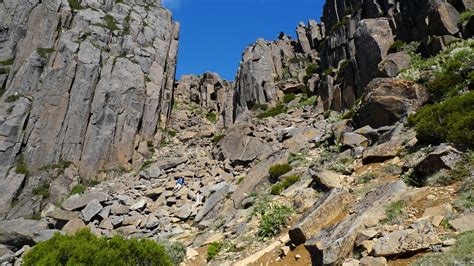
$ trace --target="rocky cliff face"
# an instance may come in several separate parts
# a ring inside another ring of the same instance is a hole
[[[0,110],[0,179],[6,177],[13,164],[21,158],[30,170],[61,161],[69,161],[77,165],[81,176],[90,178],[100,170],[121,167],[130,167],[143,163],[143,157],[136,149],[141,143],[154,139],[158,130],[170,115],[177,54],[179,25],[173,22],[170,12],[160,6],[160,2],[148,0],[102,1],[61,1],[57,0],[39,1],[7,1],[0,2],[0,56],[1,66],[0,79],[2,98]]]
[[[330,109],[339,111],[353,106],[366,90],[366,85],[373,79],[379,77],[393,77],[410,62],[406,54],[389,54],[390,47],[397,41],[406,43],[417,41],[421,43],[421,52],[425,55],[435,54],[454,41],[472,36],[472,22],[459,24],[461,12],[472,9],[472,1],[435,1],[431,0],[415,1],[390,0],[384,1],[357,1],[329,0],[325,4],[320,24],[310,20],[307,26],[302,23],[296,29],[298,39],[294,41],[282,34],[277,42],[259,41],[245,49],[236,82],[235,111],[236,116],[258,104],[274,104],[280,100],[283,94],[291,92],[279,85],[279,81],[291,79],[305,87],[311,93],[321,97],[320,106],[326,110]],[[307,68],[312,64],[316,64],[317,72]]]
[[[192,103],[204,108],[208,115],[209,116],[215,116],[215,122],[218,128],[222,129],[228,127],[233,124],[234,83],[224,80],[217,73],[205,73],[199,76],[191,75],[183,75],[176,85],[175,99],[176,99],[183,104],[190,104]]]

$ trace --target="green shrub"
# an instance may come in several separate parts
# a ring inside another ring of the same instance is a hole
[[[386,220],[385,218],[384,222],[387,223],[393,223],[397,222],[400,217],[403,213],[403,210],[405,206],[405,203],[402,201],[396,201],[398,202],[394,202],[385,207]]]
[[[474,10],[467,10],[461,13],[459,22],[462,24],[466,23],[470,20],[473,15],[474,17]]]
[[[388,51],[388,53],[393,53],[400,52],[402,49],[404,45],[403,41],[399,40],[396,40],[390,47]]]
[[[287,164],[281,164],[273,165],[269,170],[269,175],[271,180],[276,180],[281,176],[291,171],[292,169],[292,168],[289,164],[285,163]]]
[[[289,206],[278,204],[272,204],[266,211],[262,216],[261,220],[259,224],[258,236],[264,238],[271,237],[276,235],[280,233],[283,228],[288,224],[289,220],[289,216],[293,213],[293,209]]]
[[[383,173],[387,175],[397,175],[401,174],[402,170],[400,166],[392,164],[386,164],[388,165],[384,165],[381,169],[382,173]]]
[[[270,208],[271,202],[268,196],[266,195],[263,196],[257,199],[253,207],[251,214],[251,216],[258,214],[262,215]]]
[[[218,242],[213,242],[209,244],[207,251],[207,260],[208,262],[211,261],[214,257],[218,255],[221,250],[222,246],[222,244]]]
[[[301,58],[296,57],[289,59],[289,63],[293,64],[297,64],[306,60],[305,58]]]
[[[70,195],[79,194],[80,194],[84,193],[85,189],[85,186],[81,184],[77,184],[79,185],[75,185],[72,189],[70,193]]]
[[[306,83],[312,78],[312,77],[316,72],[317,74],[318,66],[315,64],[309,64],[306,68],[305,73],[306,71],[306,74],[303,79],[305,84]]]
[[[225,134],[217,134],[219,135],[214,135],[212,142],[215,144],[216,144],[225,137]]]
[[[428,58],[422,58],[421,55],[415,53],[415,49],[413,44],[407,45],[403,49],[409,53],[411,57],[411,67],[402,71],[397,77],[414,81],[426,86],[432,95],[431,97],[433,101],[438,102],[452,96],[460,95],[464,92],[466,87],[473,86],[474,81],[471,77],[471,68],[474,63],[474,40],[465,40],[452,44],[435,56]]]
[[[317,100],[317,96],[313,96],[309,98],[302,98],[297,106],[298,107],[302,108],[308,106],[314,106]]]
[[[56,49],[50,48],[37,48],[37,53],[40,57],[44,59],[48,59],[49,55],[50,54],[56,51],[54,50]]]
[[[41,184],[40,186],[33,189],[32,192],[35,195],[43,196],[45,199],[50,197],[49,188],[49,184]]]
[[[259,110],[264,111],[268,110],[268,105],[266,104],[256,104],[252,106],[252,110]]]
[[[8,96],[5,100],[5,102],[9,103],[16,102],[20,97],[20,95],[12,95]]]
[[[293,93],[288,94],[284,95],[283,99],[283,103],[288,103],[292,101],[296,98],[296,95]]]
[[[14,61],[14,60],[12,57],[11,59],[3,60],[5,61],[0,61],[0,64],[3,65],[13,65]]]
[[[346,16],[347,17],[345,17],[339,21],[334,24],[333,25],[331,28],[330,33],[331,31],[331,33],[335,31],[340,27],[348,25],[350,22],[350,18]]]
[[[274,195],[280,195],[284,190],[288,188],[295,183],[300,179],[300,176],[296,175],[294,175],[286,178],[283,182],[279,182],[271,187],[271,194]]]
[[[237,179],[237,183],[236,184],[238,185],[242,183],[245,178],[246,177],[242,176]]]
[[[207,120],[208,120],[213,123],[215,124],[217,121],[217,114],[213,112],[209,112],[211,113],[207,113],[206,116]]]
[[[261,119],[269,117],[273,117],[279,114],[286,113],[287,111],[287,107],[284,105],[280,103],[277,106],[270,109],[258,115],[257,114],[257,118]]]
[[[57,234],[49,240],[40,243],[35,246],[24,256],[24,266],[40,265],[93,265],[174,265],[167,254],[164,247],[151,240],[147,239],[138,240],[133,238],[127,240],[120,236],[115,236],[110,240],[104,237],[97,237],[87,229],[83,229],[72,236],[64,236]]]
[[[0,75],[5,75],[9,73],[10,69],[8,68],[0,68]]]
[[[474,208],[474,178],[471,177],[464,182],[463,183],[458,191],[458,198],[454,201],[454,205],[457,209],[464,210],[469,210],[473,208]]]
[[[332,76],[334,73],[335,69],[333,68],[329,68],[323,71],[323,75]]]
[[[104,23],[93,24],[96,26],[98,26],[107,29],[111,31],[114,31],[119,30],[118,25],[117,27],[117,22],[114,17],[113,17],[110,15],[106,15],[103,19]]]
[[[44,166],[38,169],[41,170],[46,170],[61,169],[65,169],[69,167],[69,166],[73,164],[71,161],[61,161],[58,163],[52,164]]]
[[[81,5],[79,0],[68,0],[69,6],[70,6],[72,10],[80,10],[84,8]]]
[[[468,231],[457,236],[457,240],[455,245],[450,249],[446,252],[438,253],[434,253],[424,256],[413,264],[419,266],[438,265],[471,265],[474,260],[474,252],[472,252],[474,249],[474,231]]]
[[[418,136],[421,140],[428,141],[433,141],[437,142],[448,141],[453,143],[470,147],[474,147],[474,109],[472,108],[474,105],[474,92],[469,92],[467,94],[450,98],[441,103],[426,106],[421,109],[414,115],[409,116],[409,121],[410,125],[414,126]]]
[[[186,257],[186,252],[187,252],[186,248],[181,242],[177,242],[163,241],[164,242],[159,242],[159,244],[164,246],[167,254],[171,260],[173,265],[180,265],[181,261],[182,263]]]
[[[371,172],[367,172],[361,175],[356,178],[356,184],[361,184],[366,183],[372,180],[377,178],[377,175],[375,173]]]
[[[17,161],[16,165],[16,169],[15,172],[19,174],[29,175],[29,171],[28,169],[25,161],[23,156],[20,156]]]
[[[280,195],[281,193],[284,189],[284,187],[282,183],[280,182],[276,184],[274,184],[271,188],[271,195]]]

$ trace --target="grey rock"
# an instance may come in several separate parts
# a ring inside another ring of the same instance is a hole
[[[350,148],[363,147],[367,147],[369,144],[369,140],[365,137],[364,136],[357,133],[351,132],[347,132],[342,135],[341,142],[344,147]]]
[[[411,226],[411,228],[390,233],[381,238],[375,239],[373,245],[373,251],[375,256],[388,256],[416,251],[426,249],[433,245],[441,243],[437,236],[435,229],[431,225],[430,221],[425,219],[426,220],[421,220]]]
[[[361,259],[360,260],[360,264],[358,265],[365,266],[383,266],[387,265],[387,259],[383,257],[372,257],[368,256]]]
[[[289,235],[292,242],[296,245],[304,243],[305,241],[309,239],[323,228],[329,224],[344,211],[351,199],[350,195],[348,190],[343,188],[336,188],[319,199],[316,202],[296,223],[289,231]]]
[[[65,233],[56,229],[46,229],[48,230],[43,230],[35,233],[33,237],[33,241],[37,243],[46,241],[50,239],[56,234],[63,234]]]
[[[182,220],[187,220],[190,216],[192,212],[192,205],[191,203],[187,203],[182,206],[175,211],[175,216],[181,219]]]
[[[351,209],[353,213],[334,225],[328,227],[321,230],[310,239],[305,242],[305,246],[311,255],[312,261],[318,265],[324,265],[340,263],[352,252],[358,232],[368,226],[372,225],[374,226],[385,217],[384,207],[392,202],[400,200],[407,188],[403,181],[398,181],[385,184],[368,194]]]
[[[309,172],[314,181],[320,186],[324,189],[329,190],[336,188],[341,186],[341,183],[343,179],[343,176],[337,173],[327,170],[316,168],[311,168]]]
[[[89,222],[95,216],[103,209],[103,207],[100,202],[96,199],[95,199],[88,203],[88,205],[81,211],[84,221]]]
[[[147,203],[148,202],[144,199],[141,199],[130,207],[130,210],[135,211],[144,209]]]
[[[411,112],[415,111],[428,101],[430,94],[425,88],[411,81],[392,79],[374,79],[367,87],[368,92],[362,100],[362,103],[355,120],[360,127],[369,125],[373,128],[377,128],[394,124],[396,122]]]
[[[70,211],[74,210],[78,210],[88,205],[91,201],[96,200],[99,202],[103,202],[107,201],[108,197],[108,195],[104,193],[100,192],[89,192],[87,193],[81,194],[77,194],[72,196],[67,199],[62,203],[62,207],[66,210]]]
[[[202,208],[197,214],[194,220],[194,221],[199,222],[219,203],[223,200],[224,200],[227,195],[229,190],[229,186],[225,186],[212,194],[206,199]]]
[[[474,230],[474,226],[472,220],[473,222],[474,216],[474,212],[469,212],[464,214],[463,214],[458,217],[454,219],[449,221],[450,225],[452,225],[456,231],[461,232],[466,232],[472,230]]]
[[[74,234],[81,229],[85,228],[86,226],[84,222],[80,219],[78,218],[76,218],[69,221],[69,222],[65,224],[63,228],[60,230],[62,231],[69,235],[73,235]]]
[[[4,245],[14,246],[19,248],[26,244],[32,245],[36,242],[33,240],[35,233],[48,229],[48,225],[44,222],[41,221],[29,220],[22,218],[17,219],[0,221],[0,244],[6,244]]]
[[[398,75],[402,70],[406,69],[410,66],[410,62],[411,58],[410,57],[407,53],[403,52],[398,52],[391,54],[387,55],[385,59],[378,65],[379,69],[385,76],[390,77],[394,77]]]

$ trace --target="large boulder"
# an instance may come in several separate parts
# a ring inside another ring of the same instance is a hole
[[[367,19],[361,20],[357,26],[357,30],[354,36],[355,40],[355,47],[357,52],[356,57],[359,71],[358,72],[359,78],[357,86],[359,88],[358,95],[362,93],[362,89],[374,78],[380,76],[378,68],[379,63],[384,59],[387,54],[390,47],[394,41],[394,37],[388,20],[384,18],[378,18],[376,19]]]
[[[305,242],[305,247],[310,253],[313,265],[330,265],[341,264],[346,257],[352,252],[358,233],[367,226],[376,226],[381,220],[385,218],[385,206],[393,202],[400,200],[407,188],[403,181],[392,182],[387,183],[369,193],[351,209],[352,213],[334,225],[324,228],[311,238]]]
[[[62,203],[62,207],[66,210],[70,211],[77,210],[81,209],[88,205],[92,201],[96,200],[99,202],[103,202],[107,200],[108,199],[108,195],[104,193],[100,192],[89,192],[87,193],[81,194],[77,194],[72,196],[67,199]]]
[[[373,241],[373,252],[375,256],[389,256],[408,253],[427,249],[433,245],[441,243],[441,241],[437,236],[436,230],[433,227],[428,219],[423,219],[411,225],[411,228],[393,232],[386,235]]]
[[[31,245],[35,244],[35,234],[47,229],[49,225],[42,221],[29,220],[22,218],[18,219],[0,221],[0,244],[3,244],[20,248],[24,245]]]
[[[385,76],[390,77],[394,77],[398,75],[403,69],[407,69],[410,65],[411,59],[409,55],[407,53],[403,52],[398,52],[391,54],[387,55],[385,59],[379,64],[379,71],[383,73]]]
[[[25,179],[25,174],[18,174],[14,171],[10,171],[6,178],[2,179],[0,176],[0,219],[5,218],[11,208],[12,201],[17,194],[18,194]]]
[[[301,244],[308,240],[320,230],[328,225],[340,215],[343,213],[351,199],[351,197],[348,190],[343,188],[336,188],[319,199],[297,222],[290,230],[289,233],[290,238],[295,245]]]
[[[271,154],[272,150],[269,144],[256,137],[245,134],[251,131],[243,125],[239,125],[228,131],[228,132],[217,144],[213,152],[216,157],[221,160],[229,159],[234,165],[247,164],[258,158],[266,154]]]
[[[395,79],[374,79],[367,87],[367,92],[363,98],[361,106],[355,118],[355,122],[361,127],[369,125],[373,128],[377,128],[393,124],[408,114],[418,109],[429,100],[429,92],[422,86],[410,81]]]

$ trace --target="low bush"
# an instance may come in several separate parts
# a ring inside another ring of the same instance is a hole
[[[56,49],[50,48],[37,48],[37,53],[40,57],[44,59],[48,59],[49,55],[50,54],[56,51],[54,50]]]
[[[421,109],[414,115],[409,116],[409,121],[410,125],[414,126],[418,136],[422,140],[430,142],[442,142],[446,141],[465,146],[474,147],[474,109],[472,108],[474,105],[474,92],[469,92],[467,94],[450,98],[441,103],[426,106]]]
[[[402,216],[405,205],[406,204],[402,201],[396,201],[398,202],[394,202],[385,207],[385,210],[386,218],[384,221],[384,223],[389,223],[389,224],[398,222],[398,221],[401,215]]]
[[[474,260],[474,253],[472,252],[474,249],[474,231],[468,231],[457,236],[457,240],[455,245],[450,249],[446,252],[429,254],[423,257],[413,264],[417,266],[438,265],[471,265]]]
[[[222,248],[222,244],[218,242],[213,242],[209,244],[207,251],[207,260],[208,262],[212,260],[214,257],[218,255]]]
[[[259,225],[258,236],[262,238],[272,237],[280,233],[283,228],[288,224],[290,215],[293,213],[293,209],[289,206],[278,204],[272,204],[265,212],[262,216],[261,220]]]
[[[8,96],[5,100],[5,102],[10,103],[16,102],[20,97],[20,95],[12,95]]]
[[[84,8],[81,5],[79,0],[68,0],[69,6],[70,6],[72,10],[80,10]]]
[[[269,172],[270,180],[274,181],[278,180],[279,177],[291,171],[292,169],[292,168],[289,164],[285,163],[287,164],[282,164],[272,165],[274,166],[270,167]]]
[[[474,10],[467,10],[461,13],[459,22],[462,24],[466,23],[470,20],[473,15],[474,17]]]
[[[271,194],[274,195],[278,195],[286,189],[288,188],[295,183],[300,179],[300,176],[296,175],[294,175],[286,178],[283,182],[279,182],[271,187]]]
[[[217,134],[219,135],[214,135],[212,142],[215,144],[216,144],[226,136],[223,134]]]
[[[287,107],[284,105],[280,103],[278,105],[257,115],[257,118],[261,119],[269,117],[273,117],[280,114],[288,112],[287,111]]]
[[[395,53],[401,51],[404,45],[403,41],[399,40],[396,40],[390,47],[388,51],[388,53]]]
[[[377,175],[375,173],[371,172],[367,172],[361,175],[356,178],[356,184],[361,184],[366,183],[372,180],[377,178]]]
[[[25,161],[23,156],[20,156],[17,161],[16,166],[15,172],[18,174],[22,174],[27,175],[29,174],[29,170],[28,169]]]
[[[49,186],[49,184],[46,184],[44,183],[39,186],[33,189],[32,192],[35,195],[41,196],[46,199],[50,197]]]
[[[293,93],[288,94],[284,95],[283,99],[283,103],[288,103],[292,101],[296,98],[296,95]]]
[[[208,120],[213,123],[215,124],[217,121],[217,114],[213,112],[210,112],[206,114],[206,116],[207,120]]]
[[[185,246],[180,242],[176,242],[165,241],[157,243],[165,247],[166,254],[169,256],[174,266],[175,265],[180,265],[181,261],[182,263],[186,257],[187,250]]]
[[[127,240],[120,236],[116,236],[111,239],[103,237],[97,237],[87,229],[79,230],[74,236],[64,236],[57,234],[49,240],[39,243],[24,255],[24,266],[41,265],[139,265],[173,265],[172,261],[163,246],[151,240],[145,239],[140,240],[131,238]]]
[[[70,193],[70,195],[79,194],[80,194],[84,193],[85,189],[86,189],[84,185],[80,184],[76,185],[72,188],[72,189]]]

